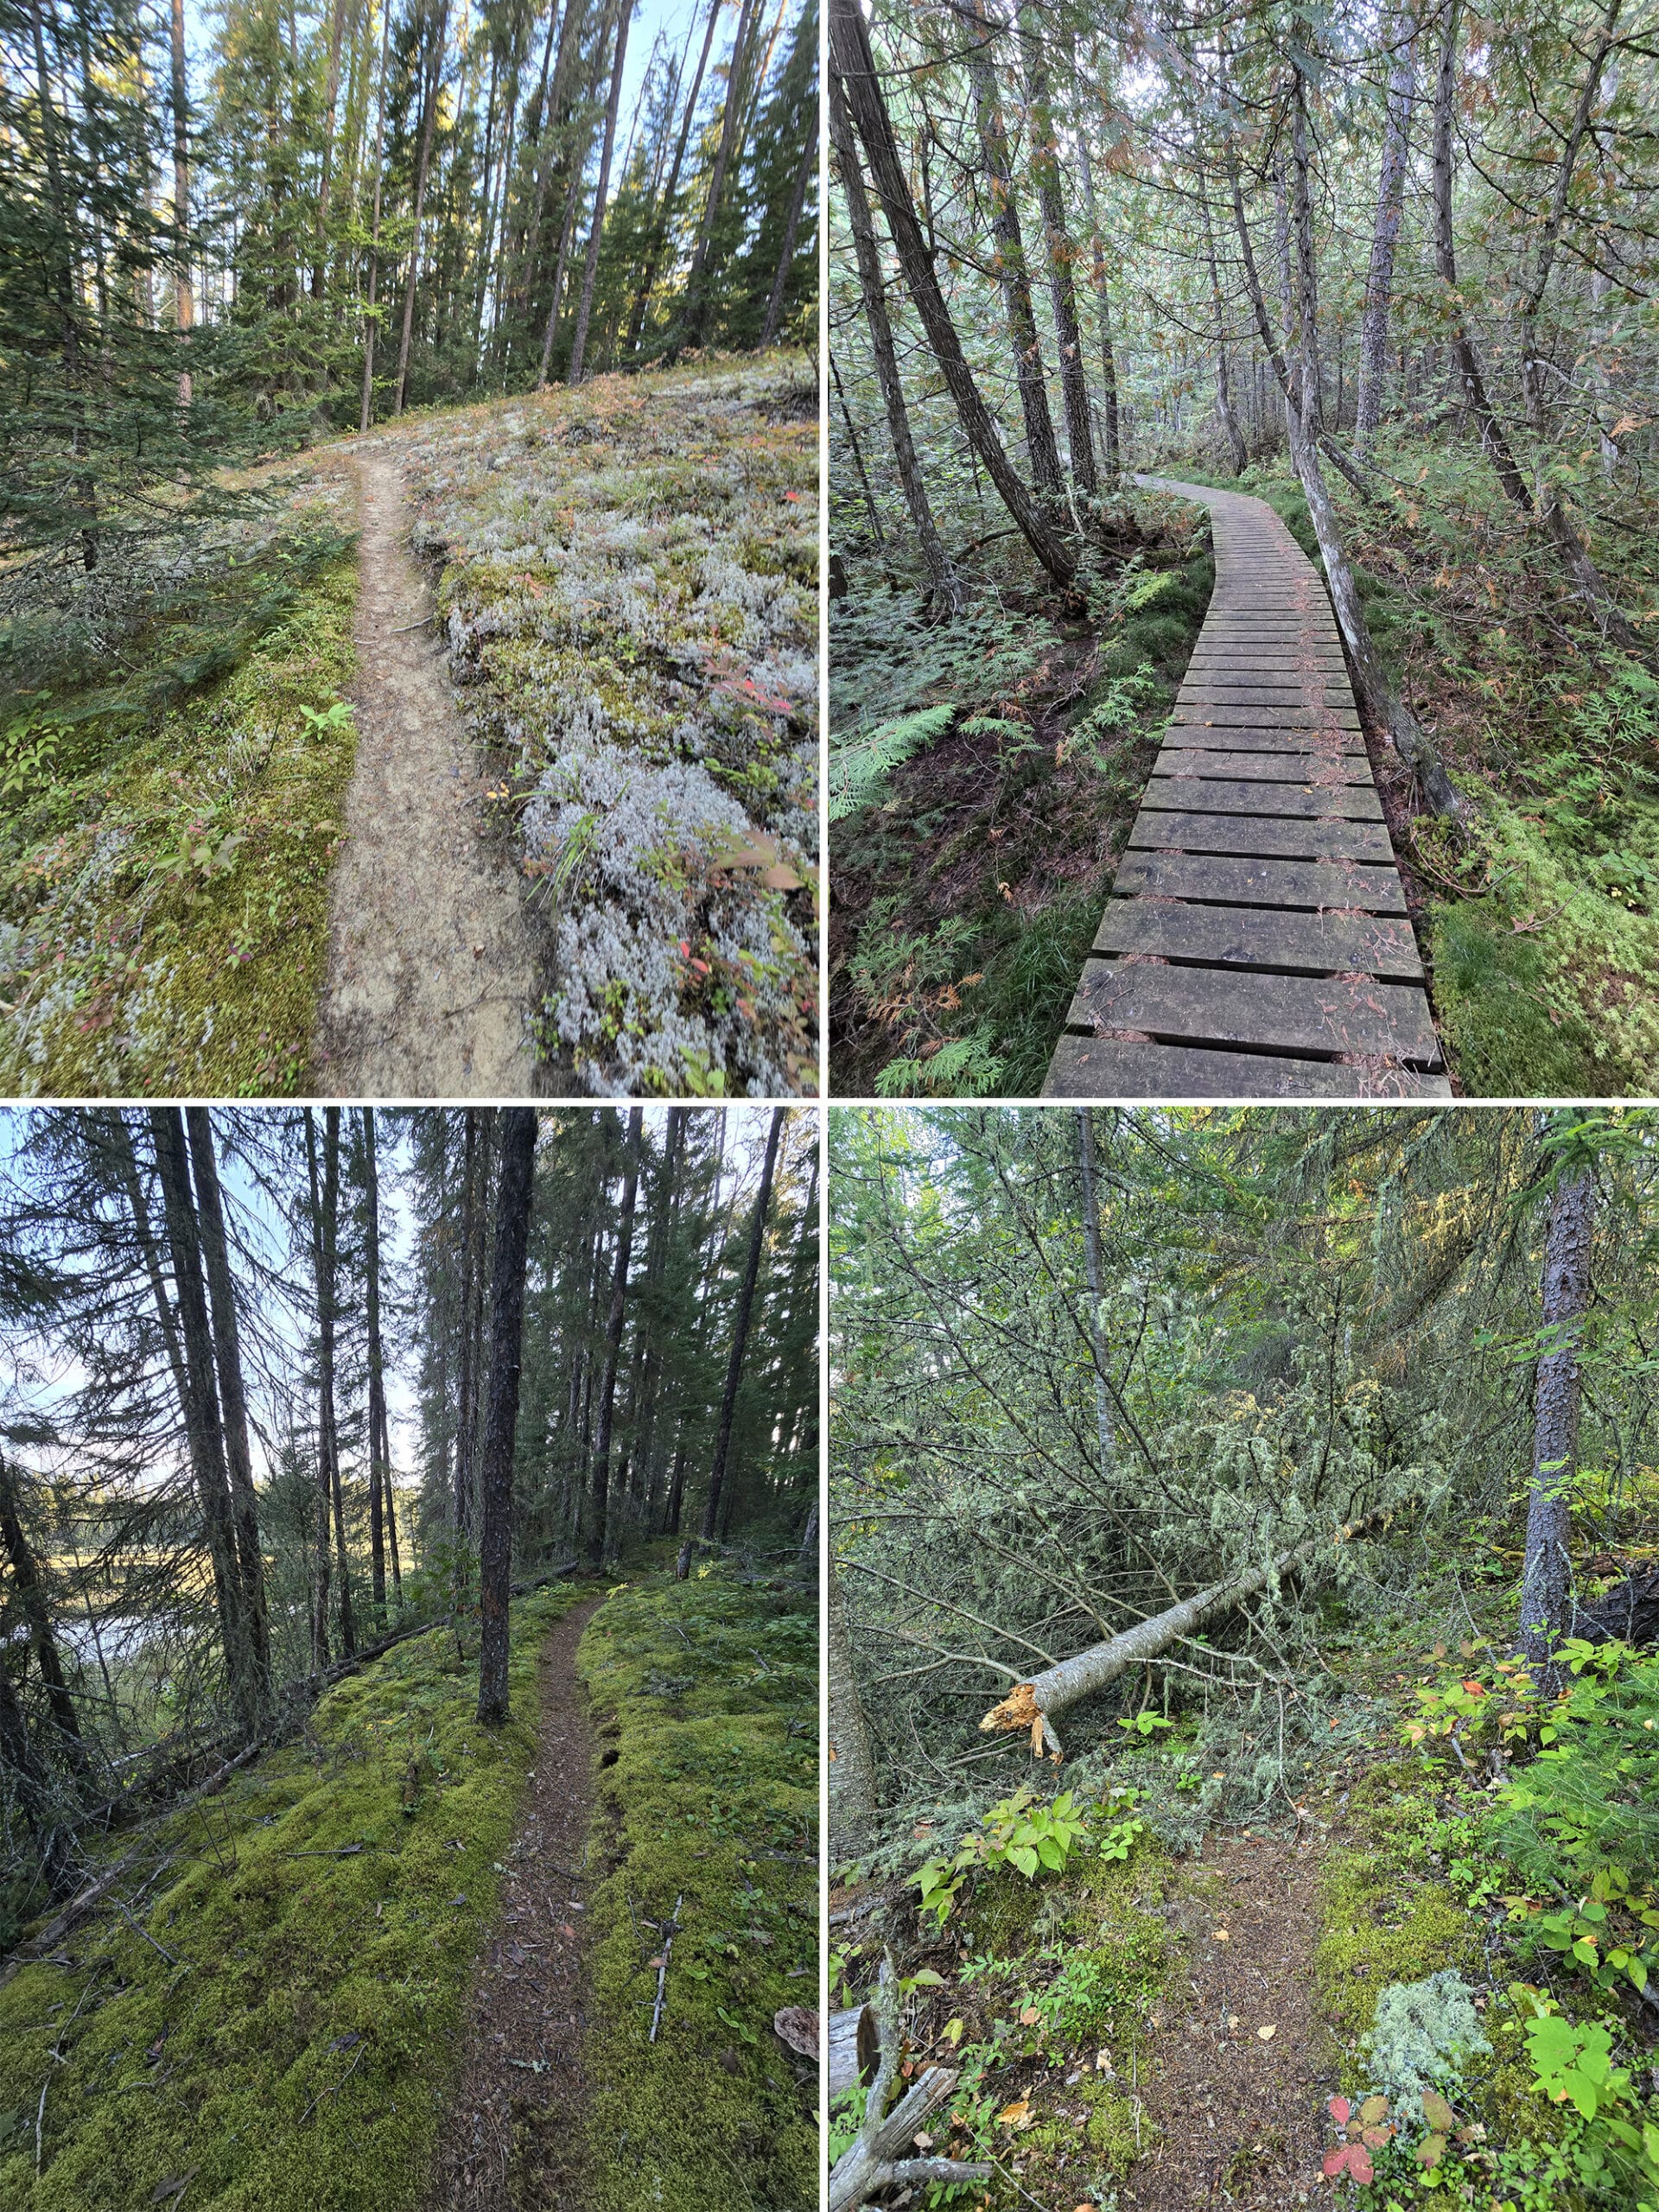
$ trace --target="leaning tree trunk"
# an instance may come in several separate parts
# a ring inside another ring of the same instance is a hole
[[[1361,1540],[1386,1529],[1398,1508],[1379,1509],[1326,1535],[1311,1536],[1268,1562],[1241,1570],[1156,1615],[1021,1682],[980,1721],[982,1731],[1031,1730],[1033,1751],[1059,1749],[1052,1723],[1055,1715],[1103,1688],[1130,1669],[1155,1659],[1181,1638],[1192,1637],[1272,1584],[1313,1565],[1324,1548]]]
[[[828,1596],[828,1797],[830,1850],[832,1864],[856,1858],[868,1841],[876,1804],[874,1763],[854,1669],[843,1598],[832,1557]]]
[[[855,247],[861,299],[897,468],[929,581],[931,596],[950,613],[959,613],[964,601],[962,586],[940,537],[912,436],[889,319],[873,221],[858,162],[851,121],[838,81],[832,77],[830,92],[830,134]]]
[[[869,158],[871,173],[905,279],[971,448],[985,467],[1002,502],[1044,569],[1062,587],[1071,586],[1077,565],[1053,523],[1038,506],[1012,465],[974,379],[922,234],[880,88],[867,27],[857,0],[830,0],[830,49],[833,75],[839,78],[852,118]]]
[[[480,1550],[480,1666],[478,1718],[486,1726],[504,1722],[508,1715],[509,1611],[513,1453],[521,1372],[523,1309],[537,1120],[533,1108],[504,1109],[491,1293],[491,1369],[482,1452],[483,1527]]]
[[[1571,1489],[1576,1469],[1580,1392],[1578,1338],[1590,1295],[1589,1268],[1594,1227],[1595,1186],[1593,1167],[1587,1163],[1561,1176],[1552,1198],[1541,1290],[1541,1322],[1543,1338],[1535,1385],[1535,1448],[1519,1617],[1519,1648],[1540,1687],[1556,1683],[1555,1646],[1569,1627],[1571,1583],[1569,1553]]]

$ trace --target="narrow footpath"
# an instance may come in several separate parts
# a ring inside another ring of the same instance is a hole
[[[1319,2166],[1327,2139],[1322,2102],[1334,2084],[1334,2047],[1317,2016],[1311,1966],[1319,1935],[1314,1847],[1274,1834],[1211,1835],[1193,1872],[1196,1895],[1182,1904],[1190,2009],[1179,1982],[1170,1987],[1153,2037],[1139,2050],[1137,2090],[1158,2140],[1130,2171],[1122,2193],[1125,2212],[1198,2212],[1245,2206],[1254,2212],[1289,2212],[1329,2191]]]
[[[530,1096],[538,1086],[527,1032],[534,972],[512,872],[481,836],[482,783],[446,679],[432,592],[405,550],[410,518],[396,459],[371,450],[354,456],[362,531],[357,626],[356,766],[346,804],[346,839],[330,883],[328,962],[314,1044],[311,1088],[328,1095],[380,1097]]]
[[[1449,1097],[1419,956],[1325,584],[1280,518],[1263,500],[1194,485],[1143,477],[1139,482],[1205,504],[1211,512],[1217,570],[1212,600],[1044,1088],[1049,1096]]]
[[[588,1894],[597,1872],[585,1863],[592,1803],[592,1741],[576,1662],[577,1646],[601,1599],[570,1610],[555,1624],[543,1652],[540,1671],[541,1721],[537,1754],[517,1835],[507,1857],[501,1923],[477,1965],[465,2020],[456,2081],[444,2117],[425,2212],[581,2212],[586,2084],[583,2052],[587,2018]]]

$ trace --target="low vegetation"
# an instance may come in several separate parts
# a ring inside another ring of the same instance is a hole
[[[594,2084],[587,2202],[597,2212],[642,2212],[668,2203],[692,2212],[806,2212],[817,2202],[817,2072],[784,2045],[771,2024],[779,2009],[814,2006],[817,1990],[817,1645],[816,1592],[796,1584],[742,1577],[733,1567],[705,1564],[682,1583],[665,1574],[626,1586],[610,1597],[586,1631],[578,1662],[594,1704],[600,1747],[594,1859],[607,1871],[592,1897],[594,2029],[587,2066]]]

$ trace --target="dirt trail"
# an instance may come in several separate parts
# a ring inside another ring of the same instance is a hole
[[[441,2127],[438,2160],[426,2201],[426,2212],[579,2212],[585,2011],[586,1904],[594,1871],[583,1869],[591,1802],[590,1734],[575,1660],[579,1640],[601,1599],[581,1604],[553,1625],[540,1662],[542,1721],[534,1768],[517,1836],[508,1855],[502,1923],[477,1966],[463,2029],[459,2075]]]
[[[1247,2207],[1256,2212],[1281,2212],[1321,2199],[1320,2160],[1332,2136],[1323,2124],[1322,2101],[1334,2085],[1333,2058],[1315,2008],[1312,1967],[1319,1936],[1314,1848],[1277,1838],[1211,1837],[1198,1870],[1205,1897],[1182,1909],[1191,1942],[1188,1963],[1192,2005],[1185,2010],[1179,1988],[1172,1988],[1159,2031],[1139,2051],[1139,2094],[1162,2139],[1133,2170],[1121,2195],[1127,2212],[1208,2212],[1208,2208]]]
[[[430,590],[404,550],[409,517],[396,460],[373,452],[354,456],[362,529],[358,615],[357,761],[345,809],[346,837],[330,883],[328,965],[314,1044],[313,1088],[328,1095],[378,1097],[530,1096],[537,1085],[524,1027],[532,990],[532,963],[512,874],[480,836],[478,777],[442,666]]]

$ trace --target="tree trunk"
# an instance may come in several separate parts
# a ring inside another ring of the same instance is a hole
[[[842,1594],[832,1556],[828,1588],[828,1756],[827,1776],[830,1856],[832,1864],[855,1859],[868,1844],[876,1806],[874,1769],[854,1668]]]
[[[939,536],[912,435],[887,306],[873,222],[857,159],[851,123],[838,79],[832,77],[830,90],[830,136],[841,177],[859,272],[861,299],[897,467],[933,596],[949,613],[959,613],[965,601],[962,586]]]
[[[642,1109],[635,1106],[629,1116],[626,1162],[605,1339],[605,1357],[601,1382],[592,1475],[588,1556],[595,1570],[615,1555],[615,1531],[612,1525],[609,1494],[609,1463],[616,1379],[623,1327],[636,1200],[642,1127]]]
[[[919,227],[878,79],[865,22],[856,0],[830,0],[830,48],[833,76],[838,78],[857,132],[869,157],[870,168],[906,281],[969,439],[1013,519],[1046,571],[1062,587],[1071,586],[1077,566],[1052,522],[1038,508],[1011,465],[969,367]]]
[[[1201,175],[1199,190],[1204,224],[1205,248],[1216,335],[1217,410],[1230,448],[1235,478],[1243,474],[1249,457],[1231,400],[1224,317],[1208,194]]]
[[[726,174],[736,139],[747,63],[753,0],[740,0],[739,20],[734,35],[722,113],[721,130],[687,283],[683,334],[675,352],[702,345],[708,309],[708,273]]]
[[[1116,491],[1120,482],[1122,466],[1117,378],[1109,291],[1107,277],[1103,234],[1099,222],[1090,149],[1090,130],[1086,121],[1075,135],[1090,245],[1092,287],[1095,294],[1101,352],[1103,386],[1103,473],[1106,488]],[[1074,52],[1071,74],[1077,78]]]
[[[334,0],[331,16],[327,67],[324,98],[323,129],[318,207],[316,256],[313,263],[311,291],[314,298],[322,297],[327,251],[327,231],[331,191],[331,178],[340,67],[340,60],[346,12],[346,0]]]
[[[461,1283],[459,1319],[459,1365],[455,1426],[455,1472],[454,1516],[456,1543],[463,1546],[471,1535],[474,1515],[473,1459],[477,1426],[473,1319],[475,1240],[474,1224],[483,1211],[478,1187],[478,1130],[480,1109],[464,1109],[463,1176],[461,1223]]]
[[[323,1288],[320,1301],[321,1348],[321,1413],[327,1437],[327,1480],[332,1504],[339,1590],[339,1607],[342,1655],[348,1659],[355,1654],[355,1640],[348,1565],[345,1538],[335,1395],[340,1141],[340,1107],[324,1109],[324,1181],[321,1252]]]
[[[1274,1582],[1310,1566],[1325,1546],[1361,1540],[1387,1529],[1395,1509],[1377,1510],[1336,1530],[1332,1535],[1313,1535],[1269,1562],[1243,1569],[1173,1606],[1020,1683],[980,1721],[982,1731],[1031,1730],[1033,1752],[1058,1748],[1052,1720],[1068,1707],[1100,1691],[1129,1669],[1157,1658],[1179,1638],[1191,1637]]]
[[[1001,279],[1032,480],[1039,494],[1060,499],[1061,467],[1050,409],[1039,337],[1036,325],[1006,127],[988,45],[996,29],[981,0],[976,0],[972,16],[977,35],[968,58],[974,90],[976,123],[992,207],[992,228],[996,271]]]
[[[380,1308],[380,1264],[378,1170],[374,1109],[366,1106],[360,1110],[365,1190],[365,1254],[370,1478],[370,1524],[372,1598],[378,1627],[385,1627],[386,1591],[385,1571],[385,1511],[389,1500],[390,1471],[385,1451],[387,1431]]]
[[[188,112],[184,33],[183,0],[171,0],[170,16],[171,102],[173,112],[174,216],[178,238],[178,260],[175,273],[176,328],[187,334],[194,326],[194,296],[189,268],[189,235],[190,216],[188,154]],[[188,409],[193,401],[192,379],[188,368],[180,370],[178,399],[181,409]]]
[[[383,32],[378,81],[377,89],[374,164],[374,194],[371,236],[369,278],[365,317],[365,357],[360,410],[359,432],[369,430],[372,409],[373,361],[377,327],[375,310],[378,270],[378,249],[382,207],[384,113],[391,6],[391,0],[382,0]]]
[[[632,0],[620,0],[615,48],[607,110],[600,173],[596,187],[595,201],[585,258],[580,304],[567,381],[571,386],[581,383],[608,190]]]
[[[663,1165],[653,1202],[647,1250],[638,1427],[634,1454],[641,1490],[641,1528],[649,1533],[654,1518],[655,1477],[653,1451],[663,1368],[663,1319],[659,1308],[669,1249],[674,1238],[678,1213],[677,1174],[683,1147],[686,1109],[669,1108]]]
[[[1381,415],[1386,374],[1388,335],[1395,258],[1402,217],[1411,109],[1414,97],[1416,23],[1412,8],[1402,5],[1393,17],[1389,35],[1395,43],[1385,100],[1383,146],[1361,333],[1355,442],[1360,461],[1370,462]]]
[[[1554,1650],[1561,1637],[1570,1631],[1571,1576],[1569,1553],[1571,1495],[1576,1471],[1580,1392],[1579,1348],[1582,1322],[1591,1298],[1590,1266],[1594,1230],[1595,1186],[1593,1166],[1590,1163],[1563,1169],[1552,1197],[1541,1287],[1541,1349],[1536,1368],[1535,1391],[1535,1446],[1520,1606],[1518,1647],[1540,1690],[1560,1686]]]
[[[10,1564],[21,1608],[47,1694],[60,1753],[78,1774],[86,1775],[89,1763],[72,1695],[61,1668],[53,1630],[49,1607],[35,1554],[23,1529],[15,1473],[0,1454],[0,1544]]]
[[[479,1720],[485,1725],[499,1725],[508,1716],[509,1599],[512,1533],[512,1465],[521,1368],[524,1296],[537,1123],[534,1108],[504,1109],[491,1300],[492,1358],[482,1457],[483,1526],[480,1552],[480,1643]]]
[[[328,1625],[331,1576],[329,1533],[331,1501],[327,1438],[327,1423],[320,1395],[318,1425],[318,1470],[314,1605],[312,1622],[313,1669],[319,1673],[330,1658]],[[321,1235],[322,1205],[317,1165],[315,1110],[308,1106],[304,1116],[308,1162],[313,1273],[320,1323],[327,1306]]]
[[[1086,1274],[1090,1300],[1088,1334],[1094,1370],[1098,1442],[1102,1479],[1109,1478],[1118,1456],[1108,1384],[1106,1349],[1100,1316],[1103,1275],[1100,1241],[1096,1163],[1091,1109],[1077,1108],[1079,1168],[1083,1205]]]
[[[405,403],[409,353],[410,349],[414,302],[419,269],[422,224],[447,31],[448,0],[441,0],[437,28],[427,85],[420,143],[409,270],[405,287],[394,412],[400,416]]]
[[[629,353],[638,351],[649,297],[654,284],[667,234],[690,135],[711,49],[721,0],[709,0],[707,29],[697,67],[685,106],[671,171],[656,220],[652,227],[639,286],[630,311],[626,343]]]
[[[210,1305],[213,1338],[243,1602],[256,1672],[256,1685],[262,1707],[268,1707],[272,1689],[264,1573],[233,1285],[210,1117],[205,1107],[190,1107],[186,1116]]]
[[[1071,475],[1076,486],[1091,497],[1098,489],[1073,276],[1075,249],[1067,227],[1058,164],[1058,132],[1051,105],[1043,44],[1046,26],[1028,4],[1021,9],[1020,22],[1027,50],[1027,75],[1032,112],[1032,157],[1042,213]]]
[[[804,146],[792,187],[791,203],[774,281],[766,309],[760,343],[763,350],[774,344],[782,319],[784,299],[796,244],[808,183],[817,172],[819,149],[816,131],[812,132]]]
[[[775,1107],[771,1116],[760,1187],[752,1220],[745,1271],[740,1295],[721,1401],[715,1456],[701,1534],[702,1542],[712,1542],[719,1522],[719,1511],[766,1230],[766,1219],[785,1109]]]
[[[229,1686],[240,1725],[251,1731],[260,1719],[257,1683],[241,1598],[225,1450],[216,1390],[212,1338],[203,1286],[198,1227],[190,1188],[182,1116],[176,1108],[149,1109],[175,1294],[187,1393],[185,1413],[188,1442],[203,1511],[204,1529],[211,1560]]]

